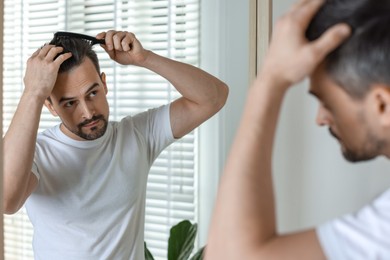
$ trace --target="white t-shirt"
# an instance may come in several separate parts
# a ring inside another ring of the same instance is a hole
[[[33,245],[35,259],[54,260],[64,259],[68,260],[101,259],[130,259],[135,260],[144,259],[144,219],[146,186],[148,173],[152,164],[161,151],[174,141],[170,124],[169,113],[169,104],[137,115],[133,117],[128,117],[119,122],[110,122],[104,135],[96,140],[90,141],[76,141],[63,134],[58,125],[38,135],[34,162],[32,171],[39,179],[38,187],[26,201],[26,209],[34,228]]]
[[[390,190],[388,190],[370,204],[366,206],[355,214],[350,214],[338,219],[325,223],[317,228],[317,234],[323,249],[328,259],[333,260],[369,260],[373,259],[378,260],[386,260],[390,259]]]

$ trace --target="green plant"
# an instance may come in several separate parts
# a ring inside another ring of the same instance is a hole
[[[194,244],[197,231],[197,224],[192,224],[189,220],[184,220],[174,226],[170,230],[170,236],[168,242],[168,260],[202,260],[205,247],[203,247],[196,252],[191,258],[189,258],[194,248]],[[145,253],[145,260],[154,260],[153,256],[147,247],[146,242],[144,243]]]

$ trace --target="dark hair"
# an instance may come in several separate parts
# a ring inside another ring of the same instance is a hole
[[[64,37],[55,37],[51,40],[50,44],[63,47],[63,53],[70,52],[72,53],[72,57],[62,63],[59,69],[59,73],[67,72],[73,68],[79,66],[84,60],[87,56],[91,60],[100,76],[100,68],[98,58],[96,52],[92,48],[92,44],[88,41],[83,39],[68,37]]]
[[[320,10],[315,16],[311,22],[306,32],[306,36],[311,42],[319,37],[330,27],[338,23],[347,23],[352,29],[352,36],[348,39],[340,46],[326,57],[325,62],[326,70],[330,77],[344,89],[348,93],[353,97],[358,98],[363,98],[370,88],[373,83],[381,83],[390,86],[390,0],[327,0]]]

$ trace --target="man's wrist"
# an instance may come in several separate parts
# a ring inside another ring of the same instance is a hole
[[[260,81],[262,86],[263,85],[268,86],[275,90],[286,91],[292,84],[287,80],[280,76],[280,74],[273,70],[268,70],[264,68],[260,70],[258,75],[257,76],[256,81]]]
[[[148,50],[144,50],[143,58],[138,61],[136,65],[141,67],[148,68],[150,65],[152,61],[151,60],[154,53],[152,51]]]
[[[50,96],[44,93],[39,93],[41,92],[27,90],[25,89],[22,95],[22,98],[26,98],[30,100],[34,100],[36,102],[44,104],[45,100]]]

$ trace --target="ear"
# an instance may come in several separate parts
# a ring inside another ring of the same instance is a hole
[[[57,117],[58,115],[53,106],[52,102],[47,99],[46,99],[44,103],[44,104],[48,109],[53,116]]]
[[[108,92],[108,90],[106,82],[106,76],[104,72],[103,71],[100,75],[101,80],[104,86],[105,94],[109,93]]]
[[[382,85],[378,85],[373,88],[370,94],[372,98],[374,111],[377,115],[379,120],[382,125],[390,127],[390,86]]]

